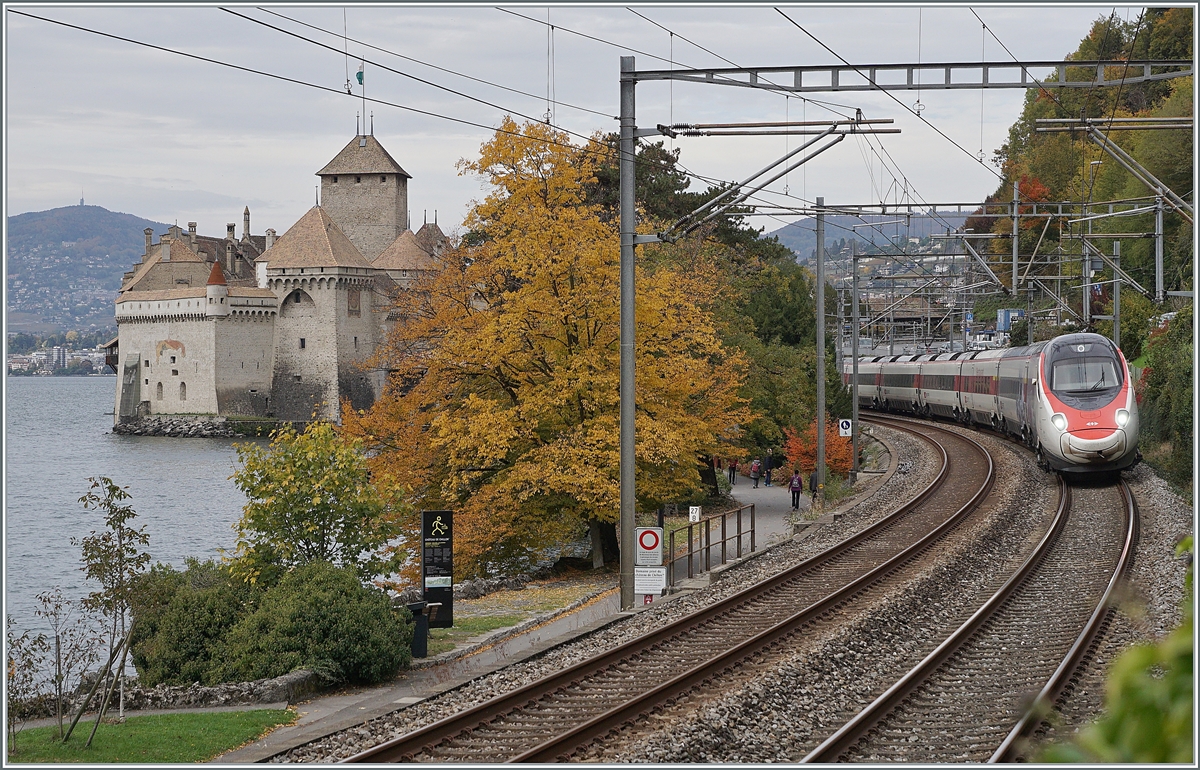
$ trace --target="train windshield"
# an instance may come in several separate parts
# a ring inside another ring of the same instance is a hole
[[[1057,394],[1085,398],[1110,394],[1123,384],[1123,369],[1113,347],[1104,340],[1081,340],[1077,339],[1055,346],[1048,356],[1049,388]]]

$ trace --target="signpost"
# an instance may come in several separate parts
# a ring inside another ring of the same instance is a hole
[[[653,596],[660,595],[666,587],[666,568],[661,566],[663,562],[662,548],[663,538],[663,529],[659,527],[636,528],[635,539],[636,543],[634,577],[634,594],[643,594],[643,605],[653,602]]]
[[[839,420],[839,437],[852,437],[852,423],[851,419],[846,419],[844,418]]]
[[[425,602],[440,604],[429,626],[436,628],[450,628],[453,624],[453,585],[452,552],[453,512],[448,510],[422,511],[422,585]]]
[[[701,516],[701,506],[689,506],[689,523],[699,523]]]

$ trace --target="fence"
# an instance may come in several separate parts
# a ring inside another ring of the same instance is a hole
[[[668,556],[665,562],[669,587],[674,587],[679,569],[676,564],[686,558],[686,576],[691,579],[698,573],[710,571],[715,561],[713,550],[718,549],[719,564],[726,564],[732,553],[734,559],[743,556],[743,539],[748,538],[748,553],[756,550],[755,525],[755,506],[751,504],[733,510],[707,517],[674,530],[668,534]],[[686,531],[686,551],[676,547],[676,534]],[[719,520],[720,540],[713,541],[715,523]],[[743,529],[743,512],[749,511],[749,528]],[[732,536],[729,531],[732,520],[734,531]]]

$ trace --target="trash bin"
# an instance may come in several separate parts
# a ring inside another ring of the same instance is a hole
[[[428,654],[429,619],[426,613],[428,602],[421,601],[407,604],[407,608],[412,613],[415,625],[411,647],[413,658],[426,658]]]

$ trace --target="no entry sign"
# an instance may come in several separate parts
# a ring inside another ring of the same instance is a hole
[[[662,566],[662,528],[653,527],[637,528],[635,534],[635,566]]]

